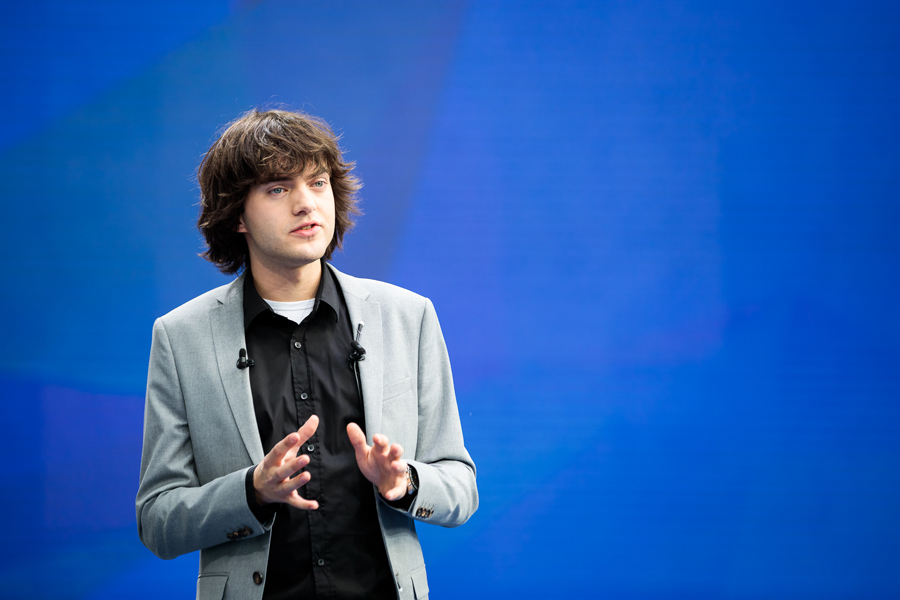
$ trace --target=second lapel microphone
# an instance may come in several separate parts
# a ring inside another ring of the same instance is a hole
[[[351,346],[352,350],[348,358],[348,362],[355,363],[365,360],[366,351],[359,342],[364,324],[364,322],[359,322],[355,341],[351,341]]]

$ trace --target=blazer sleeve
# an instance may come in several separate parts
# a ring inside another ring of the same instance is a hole
[[[186,407],[176,362],[164,322],[159,318],[154,324],[148,378],[144,423],[144,432],[139,489],[136,500],[136,514],[139,536],[147,548],[163,559],[171,559],[183,554],[231,541],[261,534],[267,531],[253,515],[246,501],[245,484],[246,468],[201,484],[195,466]]]
[[[418,420],[416,457],[407,460],[416,470],[419,481],[419,490],[407,512],[415,519],[447,527],[454,527],[465,523],[478,508],[475,465],[465,447],[446,346],[434,307],[427,299],[421,322],[418,353]]]

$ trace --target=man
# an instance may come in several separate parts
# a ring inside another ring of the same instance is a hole
[[[136,502],[138,528],[143,544],[165,560],[200,549],[197,598],[261,599],[304,598],[428,598],[425,567],[415,530],[415,520],[451,527],[464,523],[478,507],[474,465],[464,446],[446,349],[431,301],[389,284],[345,276],[326,262],[352,225],[359,185],[328,126],[316,117],[284,111],[249,112],[231,124],[211,147],[200,166],[201,213],[198,225],[209,246],[204,256],[229,275],[244,271],[234,282],[208,292],[158,319],[154,325],[146,401],[141,480]]]

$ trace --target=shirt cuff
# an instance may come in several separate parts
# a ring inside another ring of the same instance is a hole
[[[255,490],[253,483],[253,476],[256,466],[248,470],[245,479],[245,489],[247,505],[261,525],[263,525],[271,520],[274,516],[280,504],[276,503],[265,505],[261,505],[257,502]]]

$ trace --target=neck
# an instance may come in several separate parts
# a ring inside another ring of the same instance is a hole
[[[292,302],[313,299],[316,295],[322,275],[322,262],[317,260],[302,266],[285,271],[269,269],[266,265],[260,264],[251,257],[250,269],[256,289],[262,298],[278,302]]]

